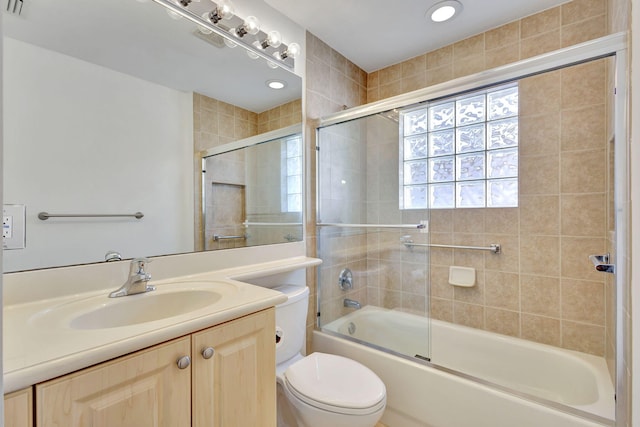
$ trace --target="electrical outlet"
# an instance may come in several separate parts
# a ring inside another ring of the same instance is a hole
[[[16,249],[24,249],[26,246],[26,237],[25,233],[26,215],[25,205],[21,205],[13,204],[9,205],[5,204],[3,207],[3,249],[7,250]]]
[[[13,217],[11,216],[3,216],[3,225],[2,223],[3,231],[3,239],[11,238],[13,234],[13,230],[12,226],[13,222]]]

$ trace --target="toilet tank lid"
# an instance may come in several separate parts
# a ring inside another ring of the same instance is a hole
[[[287,296],[288,300],[278,305],[278,307],[287,305],[298,301],[308,296],[309,294],[309,290],[307,286],[293,285],[281,285],[273,288],[273,290],[279,291]]]

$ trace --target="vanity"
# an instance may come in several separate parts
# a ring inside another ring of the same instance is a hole
[[[14,281],[5,279],[4,361],[5,425],[13,427],[32,426],[228,426],[232,425],[276,426],[275,386],[275,306],[287,298],[275,290],[241,281],[279,274],[297,274],[303,278],[306,268],[320,264],[318,259],[297,256],[282,259],[154,281],[156,291],[117,298],[107,298],[111,289],[80,289],[72,283],[56,286],[57,292],[46,288],[28,301],[20,300],[28,292],[23,287],[29,278]],[[53,281],[64,280],[61,272]],[[69,270],[91,268],[82,265]],[[36,271],[22,274],[45,274]]]

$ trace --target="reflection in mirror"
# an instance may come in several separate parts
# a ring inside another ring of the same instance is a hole
[[[203,159],[203,194],[204,218],[203,236],[206,250],[233,248],[298,241],[302,240],[302,141],[300,125],[295,125],[281,130],[260,135],[220,148],[216,151],[231,150],[208,156]],[[233,149],[242,144],[245,148]]]
[[[105,261],[106,252],[117,251],[124,258],[166,255],[204,249],[200,235],[201,210],[200,165],[193,162],[204,150],[301,121],[299,110],[294,122],[281,121],[282,112],[300,104],[301,78],[285,70],[269,68],[264,61],[251,60],[243,50],[217,47],[194,34],[198,30],[186,20],[172,21],[163,8],[151,2],[143,3],[130,0],[68,0],[64,2],[27,2],[20,16],[3,15],[4,145],[3,189],[5,203],[25,206],[25,249],[4,250],[3,272]],[[236,0],[236,5],[245,15],[254,13],[279,30],[288,42],[305,39],[303,30],[257,0]],[[45,221],[38,219],[39,211],[54,214],[116,214],[142,212],[143,218],[52,218]],[[275,79],[286,81],[286,87],[278,92],[268,88],[264,82]]]

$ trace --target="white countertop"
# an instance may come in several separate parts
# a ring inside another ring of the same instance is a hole
[[[188,286],[190,282],[219,281],[233,286],[236,290],[210,306],[169,318],[131,325],[101,329],[74,329],[35,321],[37,314],[56,306],[85,298],[107,295],[113,288],[77,293],[72,289],[62,290],[62,295],[53,298],[49,297],[5,306],[3,328],[4,392],[7,393],[129,353],[273,306],[286,301],[286,297],[279,292],[239,281],[320,265],[321,260],[301,256],[274,261],[151,282],[161,291],[163,285],[179,282]],[[141,294],[123,298],[144,298],[145,294]]]

